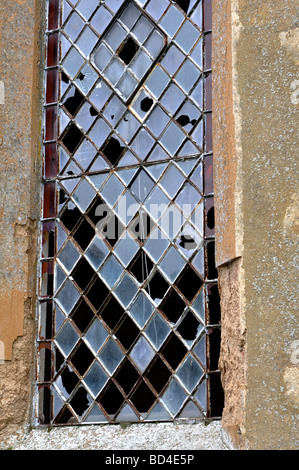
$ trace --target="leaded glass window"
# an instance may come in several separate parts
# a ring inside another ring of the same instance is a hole
[[[164,0],[135,1],[131,0],[48,0],[47,8],[43,196],[38,331],[37,402],[37,422],[41,424],[75,424],[167,421],[216,417],[221,416],[222,402],[218,365],[220,310],[214,254],[214,237],[211,105],[211,0],[168,1]]]

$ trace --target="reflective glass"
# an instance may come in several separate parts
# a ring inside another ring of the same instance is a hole
[[[86,212],[85,211],[89,206],[95,197],[96,193],[92,186],[88,183],[86,179],[83,179],[79,184],[73,194],[72,197],[82,212]]]
[[[160,106],[156,106],[156,107],[152,112],[149,118],[146,122],[147,126],[155,137],[158,138],[161,133],[164,129],[170,120],[170,119],[166,114],[161,108]]]
[[[80,256],[80,254],[71,241],[68,241],[67,243],[61,251],[58,258],[60,262],[61,262],[68,273],[70,273]]]
[[[98,35],[102,34],[111,21],[113,17],[111,13],[102,5],[101,5],[92,18],[90,23],[95,30]]]
[[[116,342],[111,339],[109,339],[105,346],[103,348],[100,352],[98,356],[99,359],[105,368],[109,373],[111,376],[115,371],[117,367],[118,367],[124,356],[124,355],[120,349],[117,345]]]
[[[146,8],[147,12],[156,20],[159,20],[169,5],[169,2],[166,0],[150,0],[150,1]]]
[[[84,378],[84,382],[92,394],[94,398],[98,395],[105,385],[109,378],[108,374],[107,374],[97,361],[95,361],[87,373]]]
[[[173,379],[165,392],[162,397],[163,402],[174,417],[176,415],[186,399],[188,395],[187,394],[178,383],[176,379]]]
[[[112,53],[105,44],[101,44],[94,54],[93,58],[95,66],[101,71],[103,71],[111,59],[113,55]]]
[[[150,321],[144,331],[144,333],[156,350],[158,350],[168,336],[170,332],[170,328],[166,321],[162,317],[158,312]]]
[[[162,50],[164,46],[164,42],[165,42],[163,37],[160,33],[155,30],[150,34],[144,45],[144,47],[151,57],[155,58],[159,55]]]
[[[116,245],[115,248],[114,252],[124,266],[127,266],[134,256],[138,250],[138,246],[137,244],[129,234],[127,234],[127,235],[120,239]]]
[[[146,339],[142,336],[141,337],[136,344],[132,350],[130,354],[131,359],[132,359],[137,366],[141,373],[143,373],[155,355],[155,352]]]
[[[80,296],[80,295],[78,291],[75,287],[70,280],[66,280],[58,294],[57,293],[56,298],[60,305],[67,315],[69,314],[74,307]]]
[[[84,22],[79,15],[75,12],[73,12],[69,17],[64,27],[64,31],[74,43],[84,25]]]
[[[176,75],[175,78],[176,81],[180,86],[186,93],[189,93],[192,87],[200,76],[200,72],[193,63],[189,60],[186,60]]]
[[[119,262],[117,260],[114,255],[110,255],[106,262],[105,263],[100,270],[99,273],[104,282],[111,288],[115,285],[118,280],[123,272],[123,268]]]
[[[184,20],[184,15],[173,5],[171,5],[162,19],[160,23],[160,25],[172,39],[173,35],[174,36],[178,29],[180,27]]]
[[[152,25],[146,18],[142,16],[136,23],[133,29],[132,30],[132,34],[137,38],[138,42],[142,44],[152,31],[153,27]]]
[[[98,0],[88,0],[88,2],[85,1],[87,0],[80,0],[76,8],[81,14],[85,19],[85,20],[89,20],[90,17],[98,5]]]
[[[196,360],[192,355],[188,355],[183,363],[177,371],[177,375],[189,393],[191,393],[200,380],[202,376],[204,371]]]
[[[82,144],[81,144],[76,152],[75,151],[74,157],[76,160],[84,170],[88,167],[94,158],[96,154],[96,151],[92,144],[87,140],[84,140]]]
[[[76,79],[75,82],[84,95],[88,94],[92,87],[95,83],[97,81],[98,77],[97,73],[95,71],[90,65],[86,64],[81,70],[80,73]]]
[[[134,302],[129,309],[129,312],[131,315],[141,328],[143,328],[148,320],[151,316],[154,310],[154,307],[145,294],[141,291],[137,296]]]
[[[161,138],[161,142],[162,144],[169,153],[170,153],[173,157],[184,140],[185,136],[185,135],[180,129],[174,122],[171,122],[164,133]]]
[[[146,251],[153,260],[153,261],[157,263],[169,245],[169,243],[160,230],[161,229],[156,228],[153,232],[152,235],[147,241],[144,246],[145,251]]]
[[[60,349],[66,357],[67,357],[72,350],[79,339],[79,335],[78,334],[75,330],[70,321],[68,321],[64,323],[64,324],[57,334],[55,340]]]
[[[138,290],[137,286],[132,279],[128,274],[125,274],[117,286],[114,290],[114,293],[117,298],[124,307],[125,308],[127,308],[130,303],[133,299]]]
[[[89,57],[92,51],[98,40],[98,38],[94,32],[89,27],[85,27],[82,32],[79,38],[77,39],[76,44],[83,53],[85,57]]]
[[[107,44],[111,47],[114,52],[116,51],[127,34],[125,30],[120,24],[116,22],[113,26],[108,32],[105,36],[105,40]]]
[[[131,67],[131,69],[134,74],[137,78],[137,79],[141,79],[152,63],[152,60],[142,49],[137,55]]]
[[[156,67],[146,82],[146,86],[148,89],[156,99],[159,99],[163,91],[168,83],[169,83],[170,79],[167,74],[163,70],[161,67]]]
[[[185,261],[175,248],[171,246],[167,253],[159,264],[159,267],[165,276],[169,281],[173,283],[185,265]]]
[[[193,47],[200,35],[200,32],[188,21],[186,21],[176,36],[175,39],[176,42],[183,51],[187,54],[188,54]]]
[[[91,265],[97,271],[108,254],[109,250],[105,242],[98,237],[96,237],[93,241],[89,246],[89,247],[85,253],[85,256]]]
[[[181,172],[172,164],[170,164],[166,171],[163,175],[160,181],[160,183],[165,191],[166,191],[171,198],[172,200],[175,195],[185,180],[185,179]]]
[[[91,348],[95,354],[97,354],[100,348],[101,348],[108,336],[108,332],[107,331],[99,320],[96,318],[92,323],[85,334],[85,338],[88,344]]]
[[[140,15],[140,12],[131,2],[128,7],[123,12],[120,17],[121,22],[130,30],[133,26]]]
[[[182,63],[185,57],[183,53],[175,46],[173,44],[168,50],[168,51],[163,59],[161,63],[162,65],[171,76],[173,76],[178,69],[179,67]]]
[[[72,79],[76,76],[79,70],[82,66],[84,63],[84,59],[77,50],[73,47],[72,47],[64,59],[62,65],[64,69],[67,73]]]

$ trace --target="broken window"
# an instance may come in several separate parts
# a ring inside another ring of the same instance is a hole
[[[42,424],[72,424],[167,421],[219,417],[222,411],[223,399],[218,368],[220,311],[215,262],[211,106],[211,0],[193,0],[172,2],[167,0],[132,1],[48,0],[45,108],[42,243],[39,296],[38,360],[37,389],[38,398],[37,423]]]

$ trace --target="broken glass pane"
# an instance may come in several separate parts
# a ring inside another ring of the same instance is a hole
[[[45,140],[45,183],[51,190],[44,192],[43,244],[40,292],[49,308],[40,309],[40,333],[53,340],[55,361],[52,377],[45,353],[41,358],[42,364],[37,386],[52,386],[54,415],[47,409],[46,394],[41,394],[41,408],[49,424],[125,422],[200,419],[210,415],[206,376],[208,372],[206,325],[211,321],[220,322],[219,296],[212,295],[212,288],[216,286],[214,222],[204,191],[212,198],[212,168],[212,155],[202,155],[203,151],[211,151],[211,74],[203,78],[203,59],[209,55],[211,33],[202,32],[203,2],[196,0],[142,0],[134,1],[62,0],[47,32]]]
[[[138,323],[141,328],[143,328],[146,323],[151,316],[154,310],[154,306],[152,304],[148,299],[145,294],[141,291],[136,298],[134,302],[129,309],[129,312],[137,323]]]

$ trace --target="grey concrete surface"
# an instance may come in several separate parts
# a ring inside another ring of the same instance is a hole
[[[127,450],[231,450],[223,435],[220,422],[215,421],[210,423],[183,424],[159,423],[152,424],[116,425],[73,427],[62,427],[49,429],[35,429],[18,437],[9,449],[14,450]]]

